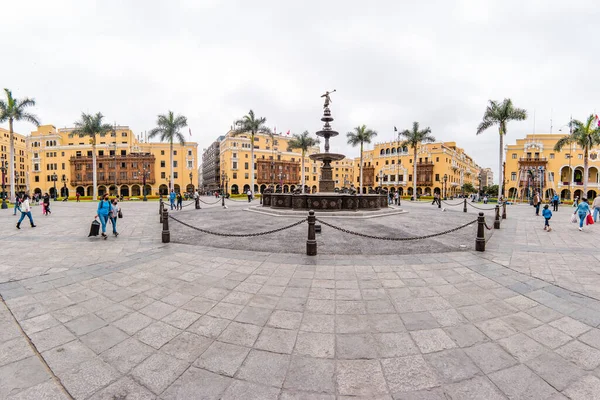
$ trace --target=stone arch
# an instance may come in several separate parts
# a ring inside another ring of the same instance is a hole
[[[385,150],[385,154],[388,155],[390,154],[390,149],[389,148]]]
[[[260,193],[264,193],[265,189],[266,191],[267,186],[264,184],[263,183],[260,187]]]
[[[380,154],[380,155],[384,156],[382,155],[385,155],[385,149],[381,149]]]
[[[195,192],[194,191],[195,188],[193,184],[187,184],[186,187],[186,192],[189,193]]]
[[[391,150],[391,154],[393,155],[397,153],[396,149],[394,146]]]
[[[106,192],[107,194],[107,189],[104,185],[100,185],[99,187],[98,185],[98,196],[103,196]]]
[[[413,194],[413,187],[409,187],[407,190],[407,194],[410,196],[414,195]]]
[[[290,185],[290,192],[291,192],[293,193],[296,188],[296,186],[294,185]]]
[[[34,194],[38,194],[40,195],[42,194],[42,190],[39,188],[35,188],[34,190]]]
[[[93,196],[93,188],[92,186],[88,186],[86,190],[86,195],[90,197]]]
[[[577,166],[574,171],[573,176],[573,181],[578,184],[583,184],[584,169],[580,166]]]
[[[592,199],[594,199],[597,195],[596,191],[594,190],[588,190],[587,194],[587,198],[591,200]]]
[[[431,188],[427,187],[424,189],[424,193],[426,196],[430,196],[432,194],[431,192]]]
[[[258,184],[254,184],[254,188],[253,193],[257,193],[259,189],[259,188]]]
[[[148,184],[147,183],[144,189],[144,192],[141,194],[147,196],[152,194],[152,186]]]
[[[422,188],[418,187],[417,188],[417,195],[422,195],[423,193],[423,192]]]
[[[582,195],[583,193],[581,189],[576,189],[574,192],[574,197],[578,197],[581,201]]]
[[[313,185],[311,189],[312,194],[313,193],[317,193],[317,186],[315,185]]]
[[[399,195],[402,196],[404,194],[404,190],[401,186],[398,190],[399,191]]]
[[[81,196],[85,196],[85,191],[84,187],[80,186],[79,186],[77,187],[76,188],[76,194],[79,194]]]
[[[598,169],[596,166],[590,166],[588,169],[588,183],[592,183],[596,184],[599,182],[599,178]]]
[[[176,193],[180,193],[181,189],[179,184],[175,184],[174,187],[175,194]]]
[[[243,187],[243,192],[244,194],[248,192],[247,191],[250,189],[250,185],[249,184],[245,184]]]
[[[288,185],[284,185],[283,188],[283,193],[288,193],[289,191],[289,187]]]
[[[140,196],[141,194],[141,189],[139,185],[132,185],[131,190],[131,195],[134,196]]]
[[[110,196],[116,196],[118,193],[118,189],[114,184],[109,186],[108,192]]]
[[[571,198],[570,193],[571,192],[567,189],[563,189],[560,194],[561,199],[565,200],[569,200]]]
[[[440,195],[441,193],[441,189],[439,187],[435,187],[434,190],[434,194],[436,194]]]
[[[233,184],[231,187],[231,194],[239,194],[239,188],[237,184]]]
[[[129,187],[128,185],[122,185],[120,189],[120,195],[124,197],[128,197],[130,196],[130,192]]]
[[[516,197],[517,192],[517,188],[513,187],[508,190],[508,194],[509,198],[513,198]]]
[[[161,184],[159,187],[159,195],[165,196],[168,195],[169,191],[168,186],[165,184]]]
[[[562,166],[560,169],[560,182],[563,182],[563,184],[570,184],[568,183],[572,181],[573,170],[571,167],[567,166]]]

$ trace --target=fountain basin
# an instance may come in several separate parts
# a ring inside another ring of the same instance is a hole
[[[274,209],[315,210],[340,211],[377,210],[388,207],[388,197],[384,194],[354,195],[349,194],[329,193],[301,194],[283,193],[265,193],[262,195],[263,207],[269,207]]]
[[[319,153],[315,154],[309,155],[309,158],[316,161],[325,161],[323,160],[337,161],[341,160],[345,158],[345,155],[341,154],[329,153]]]

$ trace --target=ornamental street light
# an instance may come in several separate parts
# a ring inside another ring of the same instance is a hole
[[[222,207],[225,208],[225,201],[227,186],[227,176],[225,172],[224,171],[221,175],[221,189],[222,203]]]
[[[6,202],[5,179],[6,172],[8,168],[8,164],[4,157],[3,157],[0,163],[0,170],[2,174],[2,195],[1,193],[2,201],[1,208],[7,210],[8,206]]]
[[[193,192],[194,189],[193,180],[193,174],[191,171],[189,174],[190,181],[190,185]]]
[[[54,201],[58,200],[57,199],[56,184],[58,177],[56,173],[53,173],[51,177],[52,182],[53,180],[54,190]]]
[[[445,201],[447,199],[446,194],[447,196],[447,182],[448,178],[447,174],[444,174],[443,178],[444,186],[444,194],[443,196]]]
[[[61,196],[65,198],[65,202],[67,198],[68,200],[68,190],[67,185],[68,179],[64,173],[61,180],[63,183],[63,196]]]

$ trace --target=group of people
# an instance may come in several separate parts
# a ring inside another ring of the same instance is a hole
[[[173,188],[169,194],[169,198],[170,208],[172,211],[173,209],[178,210],[182,210],[183,206],[183,197],[181,193],[179,192],[176,193]],[[192,198],[192,196],[194,200],[200,197],[198,191],[194,191],[193,194],[187,196],[188,198]]]
[[[594,200],[591,206],[590,205],[587,198],[583,197],[580,202],[579,197],[575,197],[573,204],[575,210],[573,213],[573,222],[579,222],[579,231],[583,231],[583,226],[587,219],[591,218],[595,224],[598,220],[598,216],[600,213],[600,196],[597,196]],[[553,207],[552,212],[549,207],[549,204],[545,204],[542,211],[542,215],[545,219],[544,228],[548,232],[552,231],[549,222],[552,217],[554,211],[558,211],[558,206],[560,202],[558,194],[553,194],[555,195],[549,200]],[[542,199],[539,192],[537,190],[532,200],[532,204],[535,208],[536,212],[536,216],[540,216],[540,208],[542,203]],[[593,217],[592,214],[592,208],[593,210]]]
[[[51,214],[50,205],[50,197],[48,193],[45,193],[42,197],[41,194],[36,193],[32,200],[27,192],[22,194],[17,194],[15,199],[14,206],[14,210],[13,215],[17,216],[17,211],[20,211],[21,215],[19,220],[16,225],[17,229],[20,229],[21,224],[25,217],[28,217],[32,228],[37,226],[34,223],[33,218],[31,212],[31,204],[30,200],[36,202],[34,203],[39,204],[41,197],[42,205],[42,214],[47,216]]]
[[[108,194],[105,194],[98,204],[97,210],[97,214],[95,218],[99,218],[102,232],[101,235],[103,239],[107,240],[106,228],[109,221],[111,222],[112,226],[113,235],[117,238],[119,234],[117,230],[117,221],[121,214],[122,217],[122,212],[118,204],[117,198],[110,200]]]

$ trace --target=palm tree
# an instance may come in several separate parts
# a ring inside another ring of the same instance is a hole
[[[0,100],[0,123],[7,121],[9,122],[10,157],[9,167],[10,185],[10,200],[15,201],[15,175],[14,171],[15,161],[15,153],[14,140],[13,123],[16,121],[27,121],[39,127],[40,123],[38,117],[33,114],[26,112],[25,109],[30,106],[35,106],[36,103],[34,99],[27,98],[19,99],[14,98],[11,91],[5,88],[4,90],[7,98],[6,100]]]
[[[360,144],[360,168],[359,189],[359,193],[362,194],[363,180],[363,155],[364,143],[370,144],[372,139],[377,136],[377,132],[371,129],[367,129],[366,125],[364,125],[355,127],[353,131],[347,133],[347,143],[354,147]]]
[[[563,137],[556,142],[554,149],[555,151],[560,152],[566,145],[575,144],[581,147],[584,151],[584,189],[583,187],[584,196],[587,196],[588,176],[588,162],[589,150],[596,145],[600,145],[600,127],[597,126],[596,122],[595,115],[591,114],[584,123],[577,120],[572,120],[570,123],[570,134]]]
[[[264,117],[257,118],[251,109],[248,114],[235,122],[235,128],[232,133],[235,136],[249,133],[251,142],[250,146],[251,152],[251,157],[250,190],[254,193],[254,167],[255,163],[254,158],[254,147],[255,135],[258,133],[264,133],[268,134],[272,131],[265,125],[266,121]]]
[[[69,134],[70,137],[77,135],[89,136],[92,147],[93,181],[93,201],[97,200],[97,173],[96,150],[96,139],[97,135],[105,134],[113,131],[113,127],[109,124],[103,123],[104,116],[99,112],[94,115],[82,113],[80,121],[75,122],[75,128]]]
[[[403,147],[410,146],[413,150],[413,197],[416,202],[417,199],[417,149],[419,145],[424,142],[430,143],[435,142],[436,138],[431,135],[431,129],[428,127],[422,130],[419,130],[419,123],[415,121],[411,130],[406,129],[398,134],[406,139],[399,145]]]
[[[503,168],[503,156],[504,146],[503,144],[504,136],[507,132],[507,123],[510,121],[521,121],[527,119],[527,111],[524,109],[514,107],[511,99],[506,98],[502,103],[490,100],[483,117],[482,121],[478,126],[476,134],[478,135],[489,128],[494,125],[498,125],[500,139],[499,152],[499,174],[502,174]],[[504,177],[499,177],[499,195],[504,195]]]
[[[301,149],[302,156],[301,166],[302,170],[301,171],[302,193],[305,194],[305,168],[304,163],[305,155],[309,148],[315,146],[319,143],[319,138],[316,139],[309,136],[310,135],[308,131],[304,131],[302,134],[294,134],[292,138],[288,142],[288,151],[292,151],[294,149]]]
[[[170,165],[170,184],[169,191],[174,190],[173,151],[174,141],[177,140],[183,147],[185,144],[185,137],[180,131],[180,129],[187,126],[187,118],[182,115],[175,115],[171,110],[165,115],[158,115],[157,122],[157,127],[152,129],[149,133],[148,137],[153,138],[160,135],[160,141],[170,143],[170,155],[169,159]]]

